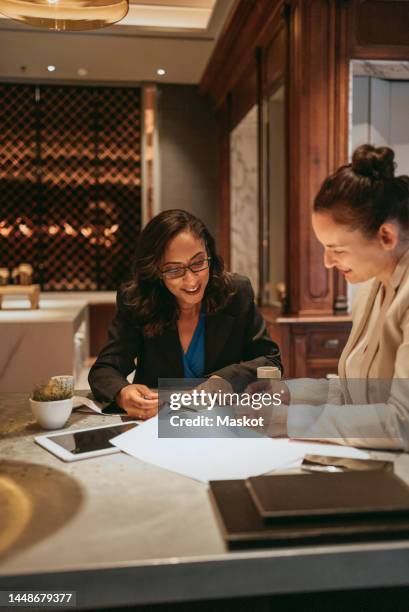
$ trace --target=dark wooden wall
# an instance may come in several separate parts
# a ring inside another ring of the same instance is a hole
[[[116,303],[89,303],[89,331],[90,353],[90,357],[96,357],[107,342],[108,338],[108,330],[116,312]]]
[[[160,202],[159,210],[182,208],[201,218],[212,233],[217,235],[217,169],[214,161],[217,155],[217,127],[210,99],[200,96],[197,85],[159,84],[157,94],[158,148],[160,152]],[[188,165],[186,159],[187,151],[189,158]]]
[[[348,115],[349,61],[354,58],[392,59],[409,60],[409,3],[401,1],[360,0],[240,0],[215,50],[201,81],[201,92],[212,96],[217,112],[219,127],[219,211],[220,243],[223,257],[229,263],[230,247],[229,135],[231,131],[256,103],[261,110],[263,102],[281,82],[286,85],[287,197],[287,285],[289,297],[289,313],[296,315],[328,315],[346,308],[346,287],[344,279],[335,271],[324,269],[322,249],[313,234],[310,221],[312,202],[323,179],[340,165],[347,162],[348,146]],[[259,116],[259,200],[260,236],[265,237],[267,197],[263,184],[264,129],[260,111]],[[263,251],[260,247],[260,275],[263,280]],[[259,296],[264,291],[260,285]]]

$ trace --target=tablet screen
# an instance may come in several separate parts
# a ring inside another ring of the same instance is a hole
[[[126,432],[138,425],[134,423],[124,423],[118,425],[96,429],[91,429],[87,431],[81,431],[69,433],[62,435],[52,436],[48,436],[56,445],[60,446],[73,454],[80,454],[110,448],[114,446],[108,441],[116,436]]]

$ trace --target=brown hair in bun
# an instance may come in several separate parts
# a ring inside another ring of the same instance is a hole
[[[394,156],[394,151],[388,147],[380,147],[376,148],[368,143],[357,148],[353,154],[351,167],[355,174],[368,177],[376,180],[379,179],[393,178],[395,169]]]
[[[359,229],[369,237],[375,236],[380,227],[384,222],[393,220],[397,221],[404,232],[409,234],[409,176],[403,176],[395,177],[394,151],[388,147],[375,147],[366,143],[355,150],[352,157],[352,163],[341,167],[333,174],[325,179],[314,201],[314,212],[321,212],[329,211],[337,223],[347,225],[354,229]]]

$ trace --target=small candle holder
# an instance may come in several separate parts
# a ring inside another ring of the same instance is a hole
[[[10,273],[8,268],[0,268],[0,286],[4,286],[8,285]]]
[[[31,264],[25,263],[21,263],[18,268],[20,284],[25,286],[30,285],[32,284],[33,272],[33,268]]]
[[[14,267],[11,273],[11,284],[15,285],[19,285],[19,269],[16,267],[15,269]]]

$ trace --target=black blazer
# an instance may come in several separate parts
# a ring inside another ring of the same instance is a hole
[[[254,302],[254,294],[249,279],[235,274],[232,276],[235,293],[224,308],[215,314],[205,315],[205,378],[215,374],[229,381],[236,392],[240,392],[257,377],[257,366],[277,366],[282,370],[279,348],[270,338],[263,318]],[[120,292],[117,294],[117,312],[108,331],[108,342],[101,351],[89,374],[90,387],[96,399],[100,401],[112,401],[118,392],[128,384],[126,378],[135,368],[135,360],[137,360],[136,372],[133,382],[144,384],[151,388],[157,388],[159,378],[184,378],[183,353],[176,327],[167,329],[159,336],[154,338],[146,337],[136,322],[133,312],[130,308],[124,306]]]

